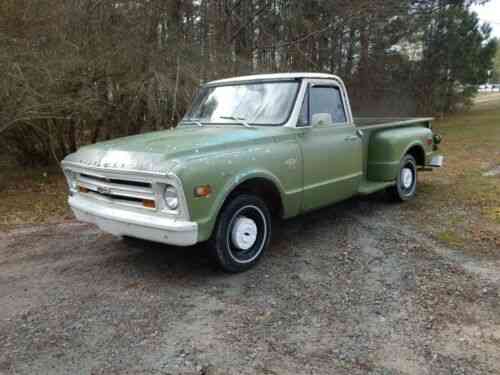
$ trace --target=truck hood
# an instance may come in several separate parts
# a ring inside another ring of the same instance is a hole
[[[277,128],[245,128],[241,126],[225,125],[217,126],[211,125],[202,127],[192,126],[184,126],[171,130],[147,133],[139,135],[121,138],[80,148],[76,153],[67,156],[64,160],[63,164],[67,162],[92,167],[167,173],[184,158],[195,158],[204,157],[207,153],[218,150],[226,150],[231,147],[240,147],[259,140],[263,141],[267,138],[272,138],[276,132]]]

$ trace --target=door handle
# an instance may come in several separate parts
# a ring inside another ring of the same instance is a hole
[[[359,137],[355,136],[349,136],[345,138],[345,141],[352,142],[359,140]]]

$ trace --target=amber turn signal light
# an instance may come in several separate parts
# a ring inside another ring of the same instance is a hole
[[[79,192],[84,193],[88,193],[89,191],[90,190],[81,186],[79,186]]]
[[[212,193],[212,189],[210,185],[204,185],[196,187],[194,193],[196,197],[208,197]]]
[[[153,208],[157,207],[155,205],[155,201],[153,200],[143,200],[143,206],[147,208]]]

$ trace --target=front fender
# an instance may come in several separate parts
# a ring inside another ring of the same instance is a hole
[[[241,172],[235,175],[230,177],[218,191],[214,193],[213,200],[208,211],[206,211],[204,217],[196,219],[199,226],[199,241],[207,240],[210,236],[213,230],[220,212],[224,204],[232,193],[240,186],[244,183],[253,179],[264,179],[272,183],[278,190],[285,211],[284,215],[287,216],[291,215],[288,211],[294,206],[290,203],[290,198],[285,191],[283,186],[278,177],[271,172],[261,169],[249,169]]]
[[[265,179],[274,184],[282,199],[285,217],[290,217],[298,214],[301,205],[303,180],[301,155],[297,144],[288,140],[283,142],[273,142],[207,155],[201,155],[196,159],[191,159],[181,164],[177,173],[182,181],[190,213],[191,220],[197,222],[199,227],[199,242],[207,240],[211,235],[221,208],[229,195],[241,184],[251,179],[258,178]],[[199,198],[195,197],[193,193],[196,187],[203,185],[211,185],[212,193],[209,197]]]
[[[244,171],[229,179],[222,190],[222,193],[218,195],[213,207],[211,214],[217,216],[224,203],[228,197],[237,187],[246,182],[252,179],[260,178],[265,179],[274,184],[279,192],[282,201],[284,201],[286,194],[284,189],[280,181],[277,176],[270,172],[262,169],[253,169]]]

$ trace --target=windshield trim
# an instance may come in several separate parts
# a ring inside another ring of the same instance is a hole
[[[297,78],[291,79],[287,78],[285,79],[276,79],[252,81],[251,80],[242,82],[231,82],[219,84],[206,84],[201,86],[200,89],[207,88],[218,87],[241,86],[250,84],[253,85],[259,84],[295,82],[297,83],[296,91],[290,107],[289,112],[282,123],[253,123],[249,122],[248,124],[252,126],[259,127],[279,127],[283,126],[289,122],[293,112],[295,108],[302,84],[303,78]],[[208,126],[213,125],[241,125],[237,122],[205,122],[199,121],[204,125]],[[193,121],[188,118],[183,118],[180,122]],[[191,106],[187,113],[191,112],[192,106]]]

